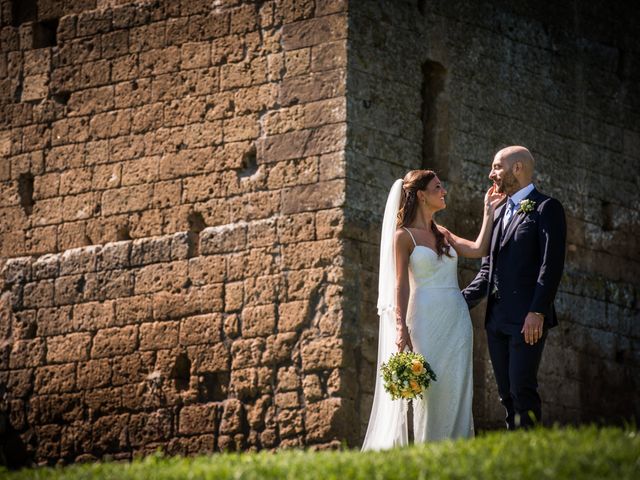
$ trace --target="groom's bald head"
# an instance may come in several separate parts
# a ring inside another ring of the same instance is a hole
[[[500,150],[494,158],[502,160],[505,167],[512,171],[518,182],[523,187],[532,182],[535,166],[535,161],[529,150],[522,146],[510,146]]]

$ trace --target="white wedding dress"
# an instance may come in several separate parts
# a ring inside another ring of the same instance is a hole
[[[407,322],[414,351],[425,356],[437,376],[437,381],[432,383],[422,399],[413,399],[414,419],[414,442],[421,442],[463,437],[470,437],[474,435],[472,412],[473,384],[472,368],[473,352],[473,332],[468,307],[460,291],[457,278],[457,256],[454,249],[450,248],[451,257],[444,255],[438,258],[437,253],[429,247],[417,245],[412,252],[409,261],[410,296],[407,311]]]
[[[459,289],[457,278],[457,255],[453,248],[450,249],[451,258],[445,255],[439,258],[434,250],[422,245],[415,245],[409,260],[410,294],[406,319],[414,349],[425,356],[438,378],[420,399],[413,400],[414,414],[414,442],[421,442],[474,436],[472,412],[473,380],[472,371],[473,341],[472,325],[467,305]],[[397,179],[391,189],[385,209],[381,235],[378,303],[379,331],[375,392],[369,421],[362,450],[378,450],[408,445],[407,400],[393,400],[384,389],[380,367],[398,350],[395,344],[396,278],[394,243],[397,216],[402,192],[402,179]]]

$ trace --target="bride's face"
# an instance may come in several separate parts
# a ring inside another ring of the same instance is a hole
[[[446,207],[445,197],[448,193],[437,176],[428,183],[425,189],[421,191],[423,200],[423,205],[434,212],[447,208]]]

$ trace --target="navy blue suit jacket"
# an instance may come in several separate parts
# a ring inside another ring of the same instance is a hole
[[[535,202],[534,209],[528,213],[515,213],[505,232],[501,231],[505,205],[498,208],[494,215],[493,230],[490,254],[482,259],[480,271],[472,282],[462,292],[466,301],[470,308],[476,305],[492,291],[495,283],[498,287],[500,308],[493,312],[495,321],[521,327],[528,312],[539,312],[545,315],[544,328],[549,328],[558,324],[553,302],[561,279],[565,259],[566,223],[564,210],[560,202],[534,189],[526,198]],[[487,310],[486,324],[491,314],[491,304]]]

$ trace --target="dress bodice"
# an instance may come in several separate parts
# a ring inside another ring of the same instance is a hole
[[[449,248],[451,257],[444,254],[439,258],[436,252],[429,247],[421,245],[416,245],[413,250],[409,258],[410,284],[412,290],[419,288],[454,288],[459,289],[457,274],[457,264],[458,258],[456,252],[453,248]]]

